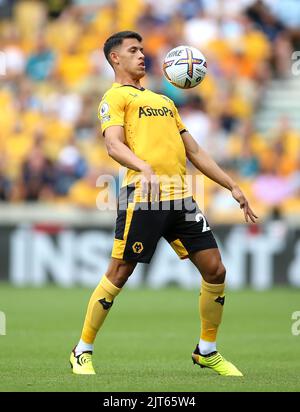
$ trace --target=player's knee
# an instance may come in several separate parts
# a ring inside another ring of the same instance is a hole
[[[210,269],[204,278],[208,283],[219,284],[224,283],[226,274],[226,270],[221,260],[212,265]]]
[[[221,260],[218,266],[218,269],[216,275],[217,280],[218,278],[218,283],[224,283],[226,275],[226,269],[222,262]]]
[[[114,285],[118,287],[122,287],[126,282],[131,274],[133,273],[134,267],[131,265],[129,265],[125,262],[118,262],[113,265],[114,266],[109,268],[106,274],[106,276]]]

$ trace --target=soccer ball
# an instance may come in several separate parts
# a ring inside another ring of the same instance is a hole
[[[163,67],[163,71],[166,78],[170,83],[177,87],[184,89],[192,88],[201,83],[205,76],[207,71],[207,65],[205,57],[200,51],[193,47],[189,46],[179,46],[174,48],[168,52],[164,60]]]

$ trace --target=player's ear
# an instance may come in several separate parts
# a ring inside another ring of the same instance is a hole
[[[114,65],[118,65],[119,63],[119,57],[117,52],[115,51],[111,51],[111,53],[109,55],[111,62]]]

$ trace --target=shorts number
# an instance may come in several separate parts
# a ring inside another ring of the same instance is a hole
[[[202,232],[205,232],[211,230],[207,223],[207,222],[203,214],[201,213],[197,213],[196,217],[195,218],[196,221],[199,222],[202,220],[203,221],[203,225]]]

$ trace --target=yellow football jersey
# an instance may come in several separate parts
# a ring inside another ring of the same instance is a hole
[[[124,127],[126,143],[133,153],[151,166],[160,179],[161,200],[180,199],[191,195],[185,182],[186,168],[186,154],[181,135],[186,129],[172,100],[165,96],[158,94],[146,89],[139,89],[133,86],[114,83],[111,89],[106,92],[101,101],[98,114],[101,124],[103,135],[108,127],[119,125]],[[136,188],[135,193],[135,200],[139,200],[139,188],[138,177],[140,173],[128,168],[121,187],[134,183]]]

